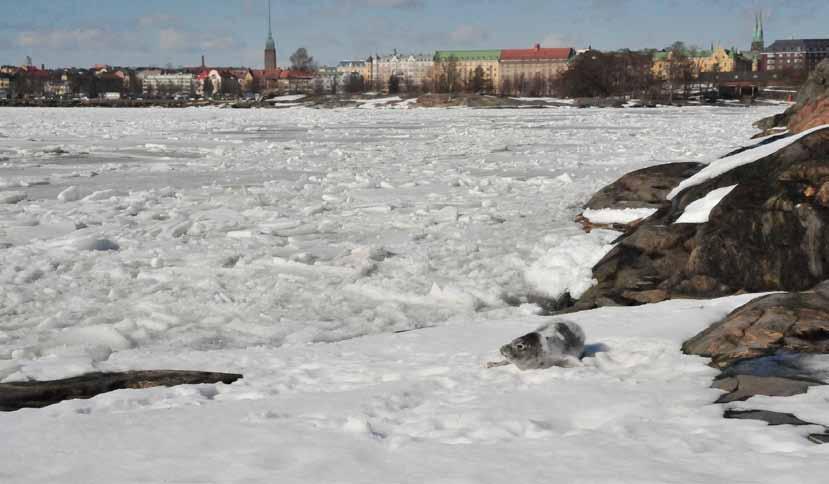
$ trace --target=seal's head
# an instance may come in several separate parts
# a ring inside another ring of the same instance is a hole
[[[500,352],[506,359],[516,365],[519,369],[524,370],[542,368],[543,356],[542,335],[536,332],[533,332],[516,339],[510,343],[501,347]]]

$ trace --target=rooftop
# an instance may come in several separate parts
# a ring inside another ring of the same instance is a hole
[[[460,61],[473,61],[477,60],[482,61],[498,61],[501,56],[501,50],[440,50],[435,53],[435,61],[442,61],[454,58]]]
[[[569,60],[575,53],[574,48],[544,48],[537,44],[533,48],[527,49],[510,49],[502,50],[501,55],[501,60]]]
[[[790,39],[786,40],[777,40],[765,49],[765,51],[777,52],[782,51],[796,51],[821,50],[829,50],[829,39]]]

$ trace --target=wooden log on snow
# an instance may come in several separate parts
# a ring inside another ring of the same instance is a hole
[[[93,373],[66,379],[50,381],[33,381],[4,383],[0,384],[0,411],[14,411],[24,408],[40,408],[71,399],[88,399],[100,394],[121,389],[142,389],[161,386],[168,387],[189,384],[208,384],[223,383],[230,384],[242,378],[242,374],[235,374],[189,371],[156,370],[152,371],[135,371],[112,373]]]

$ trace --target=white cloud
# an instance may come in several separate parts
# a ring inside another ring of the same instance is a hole
[[[241,49],[245,47],[244,43],[237,40],[234,36],[217,34],[199,33],[168,28],[159,30],[159,45],[161,49],[175,51],[212,51]]]
[[[148,15],[137,18],[137,24],[140,29],[146,29],[170,27],[176,24],[178,21],[177,17],[170,15],[156,14],[158,15]]]
[[[547,34],[542,40],[540,44],[544,47],[574,47],[578,44],[573,37],[569,35],[565,35],[554,33]]]
[[[354,0],[353,3],[360,4],[369,7],[398,8],[402,8],[406,9],[411,8],[421,8],[425,3],[421,0]]]
[[[476,44],[485,41],[489,39],[489,32],[485,29],[479,26],[465,24],[461,24],[456,29],[449,33],[449,39],[455,43],[464,44]]]
[[[55,50],[95,49],[105,45],[111,45],[119,40],[117,36],[106,30],[95,28],[81,28],[72,30],[30,31],[22,32],[18,34],[16,42],[19,47],[30,48],[44,48]]]
[[[159,30],[159,45],[161,49],[168,50],[180,50],[193,45],[189,39],[187,33],[170,28],[168,28]]]
[[[225,36],[221,37],[214,37],[203,39],[200,43],[201,48],[204,50],[227,50],[241,48],[243,45],[230,36]]]

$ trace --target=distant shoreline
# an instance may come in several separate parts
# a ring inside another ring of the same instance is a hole
[[[331,95],[321,96],[308,96],[294,102],[275,102],[271,100],[250,101],[242,100],[131,100],[127,99],[78,101],[34,100],[16,101],[6,100],[0,101],[0,107],[33,108],[106,108],[141,109],[154,108],[173,109],[196,108],[245,109],[285,109],[298,106],[321,109],[346,108],[358,108],[370,103],[374,107],[422,108],[443,107],[466,107],[488,109],[569,107],[581,108],[592,107],[622,108],[650,107],[741,106],[770,104],[782,102],[779,96],[764,96],[745,100],[720,99],[715,102],[709,102],[698,100],[679,100],[669,104],[660,102],[646,102],[621,98],[591,98],[569,99],[543,98],[521,98],[463,94],[456,95],[436,94],[428,94],[417,97],[411,96],[356,96],[348,97]]]

